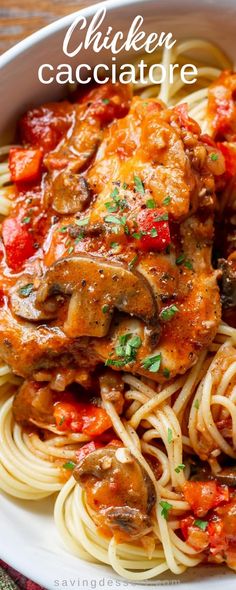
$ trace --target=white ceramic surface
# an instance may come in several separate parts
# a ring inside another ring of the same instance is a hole
[[[236,578],[234,573],[224,568],[196,567],[179,578],[166,574],[162,575],[157,581],[144,584],[125,584],[107,567],[91,565],[80,561],[66,551],[55,529],[52,517],[52,500],[43,501],[39,503],[16,501],[2,494],[0,505],[0,557],[49,590],[62,589],[136,588],[141,589],[175,584],[182,589],[200,588],[236,590]],[[216,42],[225,49],[232,58],[236,57],[235,41],[236,25],[236,0],[110,0],[105,3],[107,10],[107,20],[117,30],[127,31],[134,17],[139,13],[145,18],[145,31],[171,31],[176,38],[191,37],[202,37]],[[0,102],[0,135],[2,143],[13,134],[14,124],[18,117],[27,107],[61,97],[64,88],[57,85],[44,86],[38,81],[37,72],[39,65],[46,63],[58,64],[68,62],[62,52],[62,43],[66,31],[75,17],[75,13],[54,23],[34,34],[4,54],[0,59],[0,79],[1,83]],[[94,65],[99,61],[109,63],[110,55],[105,51],[98,55],[87,52],[80,55],[81,61]],[[99,5],[87,7],[82,13],[89,18],[93,16]]]

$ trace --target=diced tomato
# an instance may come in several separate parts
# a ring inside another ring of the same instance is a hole
[[[206,515],[209,510],[216,507],[220,504],[229,500],[229,488],[226,486],[215,484],[217,483],[213,481],[201,482],[197,482],[187,481],[184,485],[183,491],[185,499],[189,504],[195,515],[200,517]]]
[[[174,108],[174,112],[177,114],[179,123],[180,126],[185,128],[193,133],[197,133],[197,135],[200,131],[200,128],[197,122],[190,118],[188,114],[188,104],[186,103],[182,103],[180,104]]]
[[[84,445],[77,451],[76,452],[76,458],[78,463],[82,461],[86,456],[93,452],[97,449],[101,448],[104,446],[100,443],[95,441],[92,441]]]
[[[137,227],[136,232],[141,234],[141,236],[137,243],[138,247],[143,250],[148,251],[153,250],[161,252],[167,248],[171,241],[170,234],[170,230],[168,220],[168,215],[164,209],[158,208],[156,209],[147,209],[140,212],[137,218]]]
[[[44,152],[48,152],[54,149],[70,127],[73,121],[73,106],[68,102],[63,102],[61,103],[51,103],[28,111],[20,120],[20,134],[23,142],[35,146],[41,147]]]
[[[7,263],[9,267],[16,271],[22,266],[25,261],[35,253],[34,242],[33,234],[29,232],[28,225],[22,222],[22,214],[17,217],[7,218],[3,221],[2,228],[2,232],[3,242],[5,246],[6,253]]]
[[[78,403],[79,402],[72,403],[63,401],[55,404],[54,412],[54,416],[57,428],[62,431],[82,432],[90,436],[99,436],[105,431],[111,428],[112,424],[107,412],[102,408],[90,404]]]
[[[17,183],[22,182],[22,183],[35,181],[39,178],[41,170],[42,157],[43,155],[41,150],[39,149],[11,148],[9,155],[9,167],[11,174],[11,180]]]
[[[184,538],[190,546],[192,546],[195,550],[200,551],[206,549],[209,543],[209,536],[207,528],[203,530],[195,524],[195,519],[193,516],[189,516],[181,520],[181,530]]]
[[[235,147],[226,142],[217,142],[217,146],[221,151],[224,157],[225,161],[226,172],[229,176],[233,176],[236,175],[236,147]]]

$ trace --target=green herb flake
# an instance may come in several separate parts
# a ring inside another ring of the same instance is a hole
[[[82,232],[81,231],[77,237],[76,236],[75,243],[76,243],[80,242],[84,237],[84,233]]]
[[[193,270],[193,266],[191,261],[188,259],[186,259],[185,254],[181,254],[176,260],[176,265],[178,266],[184,264],[185,267],[191,270]]]
[[[203,531],[205,531],[208,525],[208,521],[205,521],[198,519],[194,521],[194,525],[196,526]]]
[[[157,229],[156,228],[152,228],[150,232],[151,237],[157,237],[158,235]]]
[[[134,175],[134,181],[135,187],[135,191],[140,193],[143,194],[145,193],[145,189],[142,181],[138,176]]]
[[[114,224],[121,225],[121,223],[122,223],[120,218],[113,215],[109,215],[105,217],[104,220],[106,223],[110,223]]]
[[[34,287],[33,283],[28,283],[20,288],[18,292],[21,297],[28,297],[32,292]]]
[[[134,232],[132,235],[133,238],[140,240],[142,236],[142,232]]]
[[[127,190],[128,186],[127,183],[124,182],[122,186],[123,190]]]
[[[175,315],[179,310],[176,305],[172,305],[168,307],[163,309],[160,313],[160,319],[165,322],[170,321]]]
[[[180,464],[175,468],[175,471],[178,475],[183,469],[184,471],[185,465],[186,464]]]
[[[156,204],[154,199],[148,199],[146,202],[146,207],[150,209],[154,209],[156,208]]]
[[[80,226],[84,226],[88,224],[89,220],[89,217],[86,218],[82,219],[80,219],[75,221],[76,225]]]
[[[118,208],[117,205],[112,202],[106,202],[105,205],[106,208],[110,213],[117,212]]]
[[[199,408],[199,401],[197,398],[194,403],[194,408],[198,410]]]
[[[131,332],[126,334],[122,334],[119,338],[119,344],[115,348],[115,354],[121,360],[112,359],[108,359],[105,364],[109,366],[109,365],[113,365],[118,367],[122,367],[135,361],[137,353],[138,347],[139,349],[142,343],[141,338],[137,335],[133,335]]]
[[[164,204],[162,205],[169,205],[171,201],[171,197],[170,196],[166,196],[168,197],[165,197],[162,203]]]
[[[160,215],[155,216],[154,219],[155,222],[166,221],[168,221],[168,212],[166,212]]]
[[[77,464],[72,461],[69,461],[63,464],[63,468],[69,470],[73,470],[75,467],[76,465]]]
[[[110,196],[113,200],[115,198],[119,195],[119,191],[118,187],[115,187],[111,193]]]
[[[117,242],[111,242],[110,247],[113,249],[117,248],[119,245],[119,243]]]
[[[104,306],[103,304],[102,311],[104,314],[108,313],[109,309],[109,305],[105,304]]]
[[[110,102],[111,101],[107,98],[103,98],[102,100],[103,104],[109,104]]]
[[[190,260],[186,260],[184,263],[184,266],[190,270],[193,270],[193,266],[191,261]]]
[[[65,419],[65,416],[62,416],[61,421],[60,419],[59,426],[60,426],[64,423]]]
[[[166,501],[160,501],[160,505],[162,509],[161,512],[161,516],[166,520],[167,520],[169,515],[169,511],[173,508],[172,504]]]
[[[134,267],[138,260],[138,255],[135,255],[132,260],[128,263],[128,267],[130,270]]]
[[[58,230],[60,234],[61,233],[66,233],[68,229],[69,226],[64,226]]]
[[[173,440],[173,434],[171,429],[169,428],[168,427],[167,437],[169,445]]]
[[[150,356],[145,358],[142,363],[142,368],[146,369],[144,370],[149,370],[149,372],[155,373],[159,371],[161,363],[161,353],[158,354],[154,356]]]
[[[32,219],[28,216],[26,217],[24,217],[21,222],[23,224],[29,224],[31,220]]]
[[[168,379],[170,376],[170,372],[168,368],[164,368],[163,371],[163,376]]]
[[[212,161],[217,161],[219,157],[217,153],[211,153],[210,157]]]
[[[72,246],[70,246],[68,250],[68,254],[70,254],[74,251],[74,247]]]

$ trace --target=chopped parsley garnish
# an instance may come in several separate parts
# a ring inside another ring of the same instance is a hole
[[[155,222],[164,221],[168,221],[168,213],[166,212],[162,214],[155,217],[154,216],[154,220]]]
[[[138,176],[134,175],[134,181],[135,187],[135,191],[140,193],[143,194],[145,193],[145,189],[142,181]]]
[[[196,526],[203,531],[205,531],[208,525],[208,521],[205,521],[198,519],[194,521],[194,525]]]
[[[179,310],[178,309],[176,305],[172,305],[164,309],[160,312],[160,319],[165,322],[168,321],[170,321]]]
[[[144,370],[149,370],[149,372],[155,373],[159,371],[161,363],[161,353],[158,354],[153,356],[146,357],[142,362],[142,368],[146,369]]]
[[[60,426],[64,423],[65,419],[65,416],[62,416],[61,421],[60,419],[59,426]]]
[[[115,187],[112,192],[111,191],[110,197],[113,199],[119,195],[119,191],[118,187]]]
[[[111,202],[107,202],[106,201],[105,206],[110,213],[117,212],[118,208],[117,205]]]
[[[58,232],[62,233],[66,233],[68,229],[69,226],[64,226],[58,230],[60,231]]]
[[[21,297],[28,297],[32,292],[34,287],[33,283],[28,283],[20,288],[18,292]]]
[[[167,520],[169,515],[169,511],[173,508],[172,504],[166,501],[160,501],[160,505],[162,509],[161,512],[161,517],[162,515],[164,519]]]
[[[171,197],[170,196],[166,196],[168,197],[165,197],[163,201],[163,205],[169,205],[171,201]]]
[[[24,217],[21,222],[23,224],[29,224],[31,220],[32,219],[28,216],[26,217]]]
[[[107,98],[103,98],[102,101],[104,104],[109,104],[110,102],[111,101]]]
[[[178,475],[183,469],[184,471],[185,465],[186,464],[180,464],[175,468],[175,471]]]
[[[109,223],[118,224],[116,225],[121,225],[121,220],[120,218],[113,215],[109,215],[104,218],[105,222]]]
[[[217,153],[211,153],[210,157],[212,161],[217,161],[219,156],[218,155]]]
[[[73,470],[75,467],[76,465],[77,464],[72,461],[69,461],[63,464],[63,468],[69,470]]]
[[[132,235],[133,238],[140,240],[142,236],[142,232],[134,232]]]
[[[76,236],[75,243],[76,243],[80,242],[84,237],[84,233],[81,231],[77,237]]]
[[[154,209],[156,206],[155,200],[153,199],[148,199],[146,202],[146,207],[150,209]]]
[[[114,359],[112,358],[108,359],[105,363],[106,366],[113,365],[113,366],[122,367],[135,361],[137,353],[138,347],[139,349],[142,343],[141,338],[137,335],[132,335],[132,333],[128,333],[120,336],[119,339],[119,343],[115,349],[115,353],[118,359]]]
[[[74,251],[74,247],[72,246],[70,246],[68,250],[69,255],[70,254]]]
[[[125,191],[128,187],[127,183],[124,182],[122,186],[122,187]]]
[[[109,310],[109,305],[105,304],[104,306],[103,304],[102,311],[104,314],[108,312]]]
[[[194,407],[195,409],[199,409],[199,401],[197,398],[194,403]]]
[[[184,264],[185,267],[191,270],[193,269],[193,266],[190,260],[186,258],[185,254],[181,254],[176,260],[176,265],[178,266]]]
[[[131,270],[135,265],[138,260],[138,255],[135,255],[132,260],[128,263],[128,268]]]
[[[84,226],[88,224],[89,220],[88,216],[87,218],[82,219],[78,220],[75,221],[76,225],[80,226]]]
[[[168,379],[170,376],[170,372],[168,368],[164,368],[163,371],[163,376]]]
[[[110,247],[113,249],[118,247],[119,245],[119,243],[117,242],[111,242]]]
[[[153,237],[157,237],[158,235],[157,229],[156,228],[152,228],[150,232],[150,235]]]
[[[172,431],[169,427],[168,430],[167,437],[169,445],[173,440],[173,436]]]

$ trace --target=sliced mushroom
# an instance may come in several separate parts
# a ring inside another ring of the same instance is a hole
[[[131,271],[123,264],[91,256],[87,254],[83,254],[59,260],[50,267],[46,273],[37,294],[36,303],[42,310],[46,308],[50,299],[57,294],[71,297],[69,304],[67,316],[64,326],[64,331],[68,336],[74,338],[84,336],[104,337],[108,332],[114,308],[139,318],[151,326],[158,323],[157,312],[157,302],[147,281],[138,271]]]
[[[36,291],[33,284],[31,276],[24,275],[16,284],[11,290],[10,299],[11,307],[14,314],[24,319],[36,322],[52,319],[56,317],[58,309],[59,302],[52,301],[46,306],[42,309],[37,307],[36,296]]]
[[[219,267],[222,271],[221,288],[221,296],[222,304],[224,308],[231,308],[236,306],[236,260],[231,260],[219,259],[218,264]]]
[[[52,206],[55,211],[60,214],[71,214],[82,211],[89,205],[91,198],[91,193],[87,182],[84,176],[80,176],[74,173],[69,170],[65,170],[57,175],[53,182],[51,189],[52,195]]]
[[[30,381],[26,380],[17,392],[13,402],[13,416],[16,421],[26,427],[32,420],[43,422],[46,424],[53,424],[53,406],[55,394],[52,391],[48,385],[47,386],[39,384],[34,381]]]
[[[124,532],[133,537],[138,537],[144,535],[151,523],[150,514],[156,499],[156,495],[154,486],[148,475],[128,450],[123,447],[117,447],[111,443],[109,446],[95,451],[86,456],[78,465],[73,472],[74,477],[85,490],[87,494],[87,500],[91,508],[94,519],[97,524],[108,526],[113,531],[119,530]],[[121,451],[129,453],[129,460],[123,461],[121,455]]]

